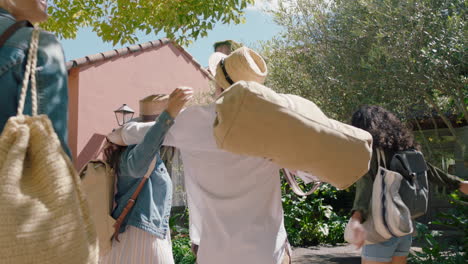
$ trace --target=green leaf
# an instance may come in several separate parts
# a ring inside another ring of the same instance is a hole
[[[329,226],[327,224],[323,224],[319,226],[319,230],[323,235],[324,236],[328,236],[329,234]]]
[[[122,44],[133,43],[138,40],[133,35],[140,30],[149,35],[152,31],[156,34],[162,31],[166,33],[168,37],[183,44],[187,44],[201,36],[207,36],[205,32],[212,29],[215,23],[239,23],[243,14],[240,8],[253,1],[246,0],[222,2],[200,1],[117,1],[113,0],[85,1],[56,0],[50,4],[48,9],[50,17],[46,23],[40,25],[45,29],[53,32],[62,38],[74,38],[79,28],[91,26],[93,31],[97,32],[103,41]],[[191,34],[181,33],[180,28]]]

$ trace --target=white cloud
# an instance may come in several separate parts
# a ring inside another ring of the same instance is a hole
[[[252,10],[258,10],[260,11],[276,9],[279,7],[279,1],[282,1],[280,0],[255,0],[255,4],[254,5],[250,5],[247,9]]]
[[[267,10],[277,10],[279,7],[279,3],[282,2],[285,7],[288,8],[294,5],[297,1],[293,1],[275,0],[255,0],[255,4],[251,5],[248,6],[247,9],[250,10],[266,11]],[[325,3],[330,3],[334,0],[324,0]]]

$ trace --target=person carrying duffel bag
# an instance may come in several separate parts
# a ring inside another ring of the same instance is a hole
[[[312,102],[299,96],[287,94],[280,94],[256,81],[245,81],[240,76],[240,70],[235,67],[249,56],[238,56],[249,51],[246,47],[237,50],[227,57],[220,55],[215,78],[218,86],[224,91],[216,101],[216,119],[214,125],[214,133],[218,147],[227,151],[238,154],[267,158],[284,168],[306,172],[340,189],[348,188],[368,171],[372,150],[372,138],[370,134],[363,130],[329,118]],[[256,67],[257,72],[261,72],[261,68]]]

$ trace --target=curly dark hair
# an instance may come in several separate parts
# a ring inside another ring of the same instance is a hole
[[[113,143],[107,140],[107,144],[104,149],[103,151],[103,155],[104,159],[114,171],[116,173],[120,172],[119,171],[120,165],[120,158],[122,154],[127,148],[127,146],[121,146]]]
[[[395,151],[400,151],[414,148],[418,148],[411,130],[397,118],[394,114],[380,106],[363,106],[352,115],[351,125],[360,128],[369,132],[373,138],[373,148],[379,148]]]

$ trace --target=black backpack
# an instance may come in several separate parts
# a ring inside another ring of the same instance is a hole
[[[428,204],[429,190],[427,174],[428,168],[426,162],[422,153],[415,150],[398,151],[391,159],[389,169],[399,173],[405,178],[401,182],[399,193],[403,201],[410,211],[412,220],[423,215],[427,212]]]

